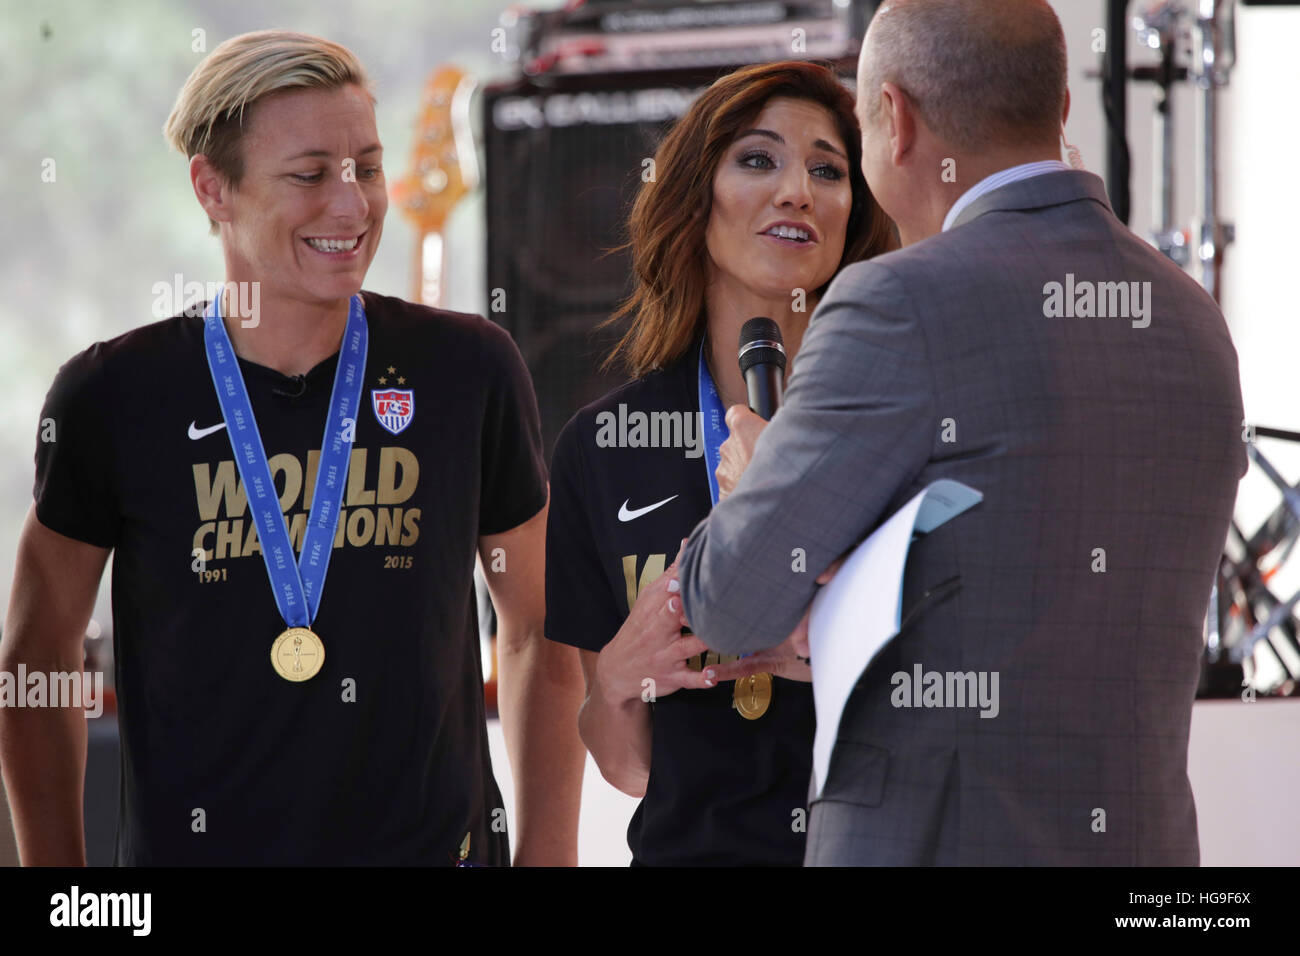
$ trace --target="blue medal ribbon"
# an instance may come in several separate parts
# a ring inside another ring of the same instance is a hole
[[[715,472],[721,461],[721,445],[729,436],[729,429],[725,421],[725,413],[720,396],[709,372],[705,358],[705,345],[706,340],[701,343],[698,366],[698,383],[699,405],[703,420],[703,441],[705,449],[704,457],[712,503],[715,507],[719,500],[719,488]],[[740,657],[751,656],[747,654]]]
[[[309,627],[317,612],[335,536],[351,454],[351,441],[344,438],[348,418],[355,428],[363,382],[369,331],[360,294],[352,297],[330,401],[310,511],[299,560],[295,560],[291,540],[237,358],[220,313],[221,292],[217,293],[205,314],[204,340],[208,363],[255,526],[278,609],[288,627]]]
[[[698,385],[699,407],[703,419],[702,428],[702,438],[705,449],[704,459],[712,503],[715,507],[720,499],[716,472],[721,460],[721,446],[729,436],[729,429],[725,421],[725,410],[708,369],[705,357],[705,340],[701,342],[698,365]]]

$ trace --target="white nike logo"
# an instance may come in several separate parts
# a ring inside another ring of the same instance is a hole
[[[196,422],[192,421],[189,426],[188,431],[188,435],[191,440],[198,440],[221,429],[227,425],[223,422],[213,426],[201,429],[196,427]]]
[[[618,517],[621,522],[627,522],[633,520],[650,512],[675,499],[679,495],[675,495],[671,497],[645,507],[630,511],[628,509],[628,504],[630,500],[625,500],[619,511]]]

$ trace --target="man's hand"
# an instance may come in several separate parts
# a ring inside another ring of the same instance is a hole
[[[727,681],[757,673],[768,673],[789,679],[808,682],[812,681],[808,632],[811,606],[810,602],[796,628],[785,641],[776,647],[754,653],[734,661],[714,666],[717,682]],[[834,561],[815,581],[820,586],[827,585],[839,570],[848,555],[844,555]]]
[[[725,682],[758,673],[768,673],[775,676],[797,681],[812,682],[812,672],[807,656],[807,629],[809,615],[806,611],[800,623],[787,640],[776,647],[754,653],[737,660],[711,666],[716,673],[718,682]],[[802,632],[802,646],[800,650],[800,636]]]
[[[737,404],[727,410],[725,418],[729,431],[729,436],[720,447],[720,464],[716,470],[720,501],[732,492],[752,457],[756,441],[768,422],[745,406]]]

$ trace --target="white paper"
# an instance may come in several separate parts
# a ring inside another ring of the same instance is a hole
[[[857,681],[878,653],[899,632],[903,577],[908,552],[915,533],[927,533],[981,501],[983,494],[957,481],[942,479],[922,490],[853,551],[834,577],[813,599],[809,623],[809,639],[817,729],[814,742],[813,765],[815,792],[820,795],[825,783],[843,709]]]

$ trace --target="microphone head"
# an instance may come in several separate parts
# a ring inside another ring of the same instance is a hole
[[[746,321],[742,327],[739,338],[739,362],[742,375],[757,364],[773,364],[784,372],[787,362],[781,332],[777,323],[769,317],[755,317]]]

